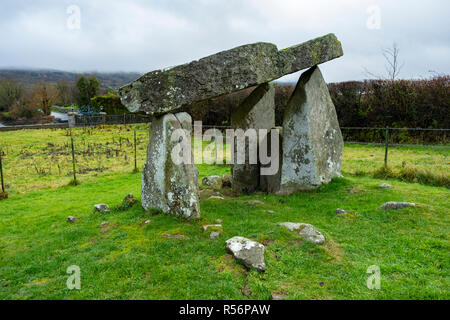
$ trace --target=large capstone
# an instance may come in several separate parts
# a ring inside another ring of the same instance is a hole
[[[193,62],[167,69],[150,72],[119,90],[122,103],[132,112],[144,112],[155,115],[168,113],[190,104],[237,91],[274,80],[288,74],[320,64],[339,57],[343,55],[341,44],[333,33],[280,51],[274,44],[266,43],[258,43],[241,46],[230,50],[221,52]]]
[[[188,154],[189,158],[183,157],[183,146],[190,150],[190,134],[192,130],[191,117],[186,113],[181,113],[177,114],[167,114],[154,120],[151,125],[147,159],[144,168],[142,178],[142,205],[145,210],[156,209],[172,215],[179,216],[189,219],[200,218],[198,175],[198,170],[192,159],[192,153]],[[174,161],[173,155],[178,155],[178,161]]]
[[[322,184],[328,183],[335,177],[341,176],[340,170],[344,144],[337,117],[336,111],[330,96],[327,85],[318,67],[314,67],[302,74],[294,92],[289,101],[284,115],[283,126],[282,160],[280,188],[279,193],[288,194],[298,191],[314,189]]]
[[[235,130],[234,145],[232,150],[233,158],[233,163],[231,167],[232,179],[232,188],[237,191],[242,192],[254,192],[259,188],[260,172],[260,164],[258,151],[259,137],[259,130],[262,129],[270,130],[275,124],[275,89],[270,84],[266,83],[257,87],[243,102],[232,116],[232,126]],[[254,131],[249,131],[250,128]]]

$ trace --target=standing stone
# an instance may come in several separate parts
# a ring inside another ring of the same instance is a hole
[[[278,192],[280,188],[281,177],[282,155],[282,138],[283,131],[282,127],[277,127],[271,129],[266,138],[262,143],[265,143],[267,146],[267,156],[273,160],[268,164],[261,164],[261,168],[270,168],[277,169],[274,174],[260,174],[260,190],[270,194]],[[273,155],[272,154],[272,144],[276,143],[278,144],[278,153]],[[277,161],[279,167],[275,167],[273,163],[271,162]],[[276,130],[277,135],[273,134],[272,130]]]
[[[280,189],[279,193],[288,194],[298,191],[314,189],[325,183],[329,183],[333,178],[341,176],[341,159],[344,145],[334,105],[331,99],[327,85],[318,67],[314,67],[302,74],[294,92],[288,103],[283,122],[283,149]]]
[[[258,147],[259,140],[258,135],[259,129],[267,129],[268,131],[275,126],[275,88],[268,83],[264,83],[256,88],[243,102],[232,116],[231,126],[236,130],[240,129],[244,132],[250,129],[256,129],[256,137],[255,144],[251,144],[250,139],[246,137],[240,139],[235,133],[234,144],[232,152],[234,164],[231,166],[232,180],[232,187],[235,191],[252,193],[259,188],[260,180],[260,168],[258,151]],[[245,138],[245,164],[238,163],[238,155],[242,155],[238,146],[239,140],[244,141]],[[255,155],[256,161],[252,161],[251,155]]]
[[[167,114],[154,120],[151,127],[150,134],[147,158],[143,171],[142,182],[142,205],[145,210],[156,209],[172,215],[179,216],[189,219],[200,218],[198,175],[198,169],[193,162],[187,163],[175,164],[172,158],[172,153],[175,147],[181,144],[180,140],[171,141],[172,135],[176,129],[184,129],[185,134],[182,140],[187,141],[190,148],[190,133],[192,129],[190,117],[187,113],[182,113],[178,114]]]

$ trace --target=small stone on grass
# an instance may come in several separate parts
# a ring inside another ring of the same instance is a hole
[[[380,207],[380,209],[386,210],[390,209],[393,210],[397,210],[402,209],[413,206],[417,206],[416,205],[415,203],[401,202],[387,202]]]
[[[108,205],[104,204],[98,204],[94,205],[95,212],[96,211],[100,213],[109,213],[110,211],[110,209]]]

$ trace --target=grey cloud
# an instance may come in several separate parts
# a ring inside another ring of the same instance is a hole
[[[342,41],[345,54],[342,58],[323,65],[324,73],[327,81],[353,80],[365,78],[363,66],[375,73],[384,73],[384,63],[381,50],[397,41],[401,50],[401,58],[406,64],[400,75],[405,78],[428,76],[431,69],[440,73],[450,73],[450,24],[447,14],[450,10],[450,3],[446,0],[424,1],[390,0],[355,1],[349,0],[334,1],[264,0],[228,0],[116,1],[91,1],[87,0],[55,1],[16,1],[3,0],[0,9],[0,67],[26,67],[84,71],[133,71],[146,72],[155,69],[187,62],[223,50],[247,43],[262,41],[272,42],[283,48],[333,31]],[[81,30],[71,31],[66,28],[67,15],[66,10],[71,3],[81,8]],[[370,5],[378,5],[381,10],[381,30],[369,30],[366,26],[368,15],[366,11]],[[289,76],[283,80],[296,80],[297,74]]]

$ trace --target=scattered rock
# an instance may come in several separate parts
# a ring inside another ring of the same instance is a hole
[[[123,200],[123,206],[127,208],[130,208],[135,205],[138,201],[133,195],[134,194],[128,194]]]
[[[222,185],[222,178],[219,176],[210,176],[208,177],[204,177],[202,180],[202,184],[205,186],[210,187],[217,190],[221,189]]]
[[[276,212],[272,210],[267,210],[266,212],[269,214],[276,214]]]
[[[94,207],[95,210],[100,213],[109,213],[110,211],[110,209],[108,205],[104,204],[96,204]]]
[[[109,222],[102,222],[99,227],[100,229],[104,229],[110,226],[112,224]]]
[[[221,196],[212,196],[207,199],[209,200],[225,200],[225,198]]]
[[[379,185],[379,188],[385,189],[392,188],[392,185],[386,183],[382,183],[384,184]]]
[[[68,216],[67,221],[67,222],[72,223],[76,222],[77,221],[81,220],[81,218],[77,218],[72,216]]]
[[[248,204],[248,205],[253,206],[260,205],[264,205],[264,202],[256,200],[251,200],[253,201],[249,201]]]
[[[151,222],[151,220],[147,220],[143,222],[140,224],[140,226],[144,226],[150,224]]]
[[[392,210],[396,210],[406,208],[412,206],[416,206],[416,204],[415,203],[401,202],[387,202],[380,207],[380,209],[386,210],[390,209]]]
[[[357,194],[364,193],[364,190],[361,190],[356,188],[352,188],[347,191],[351,194]]]
[[[220,232],[216,231],[212,231],[210,234],[210,240],[214,240],[218,238],[220,236]]]
[[[272,293],[271,296],[271,300],[275,300],[275,301],[279,300],[283,300],[285,299],[287,295],[283,293]]]
[[[186,239],[186,236],[179,234],[163,234],[164,237],[176,239]]]
[[[241,290],[242,294],[246,297],[247,297],[251,296],[252,292],[249,287],[247,283],[246,283],[242,289]]]
[[[214,225],[205,225],[202,227],[204,232],[208,231],[208,229],[214,229],[212,230],[222,229],[222,225],[220,224],[216,224]]]
[[[319,231],[313,226],[309,224],[302,223],[284,222],[286,223],[281,223],[277,224],[280,226],[284,226],[292,232],[296,232],[306,240],[312,243],[321,245],[325,243],[325,238],[321,232]]]
[[[216,221],[219,225],[220,224],[223,222],[221,219],[217,219]]]
[[[338,208],[336,211],[336,214],[345,214],[349,212],[343,209]]]
[[[230,175],[226,174],[225,173],[222,177],[222,188],[231,188],[232,186],[232,180]]]
[[[265,271],[264,245],[246,238],[237,236],[226,241],[226,247],[227,251],[231,253],[235,258],[238,261],[248,268],[252,268],[257,270],[261,272]]]

